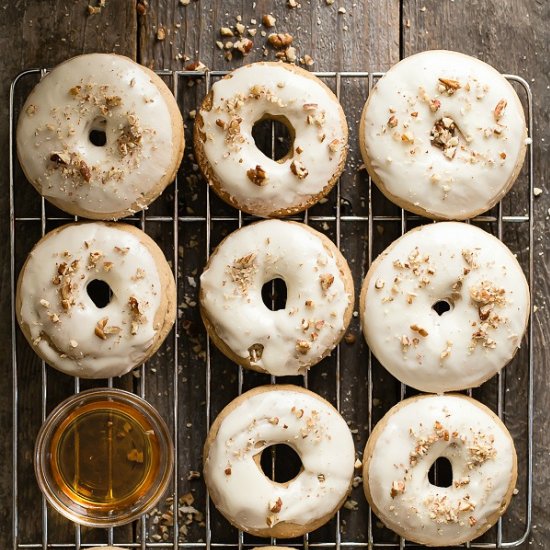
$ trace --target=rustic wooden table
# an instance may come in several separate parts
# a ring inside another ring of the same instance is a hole
[[[58,0],[51,2],[24,0],[15,2],[1,2],[0,41],[3,58],[0,68],[0,172],[6,189],[0,196],[0,211],[4,213],[0,222],[0,343],[4,351],[5,374],[0,381],[0,464],[0,548],[12,547],[12,422],[9,216],[8,210],[8,99],[10,82],[23,68],[50,67],[71,56],[94,51],[122,53],[154,69],[182,69],[200,61],[209,69],[226,70],[247,62],[274,58],[274,50],[267,47],[260,23],[263,14],[272,14],[276,20],[276,31],[292,33],[298,59],[308,55],[313,59],[312,71],[384,71],[401,58],[426,49],[443,48],[461,51],[487,61],[502,72],[520,75],[528,81],[534,93],[534,184],[543,191],[535,200],[535,272],[533,297],[536,311],[532,320],[534,332],[534,480],[532,532],[522,548],[533,547],[547,548],[550,544],[550,518],[546,496],[550,481],[550,432],[545,428],[550,404],[550,386],[545,372],[550,318],[548,314],[550,241],[546,234],[550,208],[550,191],[543,176],[549,171],[548,131],[550,123],[550,58],[548,54],[550,3],[543,0],[334,0],[277,0],[138,0]],[[30,351],[20,354],[18,376],[20,390],[18,444],[19,542],[43,543],[44,539],[40,502],[32,472],[32,443],[40,422],[40,365]],[[204,435],[205,418],[195,418],[192,429],[180,434],[181,493],[192,489],[197,509],[205,502],[202,481],[188,489],[186,477],[188,470],[200,467],[200,449]],[[182,304],[181,333],[191,342],[182,346],[183,381],[201,387],[189,365],[202,366],[194,355],[204,337],[198,316]],[[230,61],[216,43],[220,38],[220,27],[236,25],[239,15],[244,25],[258,29],[251,52],[244,58],[237,52]],[[349,416],[359,429],[358,449],[364,444],[365,407],[360,404],[361,390],[342,384]],[[219,367],[230,392],[213,394],[213,415],[235,392],[235,369],[228,365]],[[72,383],[54,373],[47,401],[48,409],[74,389]],[[50,535],[59,543],[74,544],[74,529],[50,515],[49,522]],[[188,385],[181,393],[182,409],[192,418],[192,408],[199,410],[204,397],[193,397],[194,386]],[[159,377],[148,382],[147,394],[160,396],[156,403],[163,411],[162,395],[173,390]],[[357,281],[366,261],[356,229],[355,244],[346,245],[346,255],[357,254]],[[519,256],[524,252],[525,233],[510,226],[506,241],[516,242]],[[353,515],[358,511],[346,510],[343,524],[359,534],[365,525]],[[524,385],[508,382],[508,400],[525,401]],[[27,250],[40,233],[26,228],[18,245],[21,251]],[[524,506],[511,511],[505,525],[526,523]],[[189,526],[188,539],[198,541],[205,535],[199,519]],[[184,244],[187,262],[196,262],[198,271],[203,260]],[[517,425],[518,446],[525,446],[525,417]],[[83,542],[106,542],[104,536],[82,531]],[[147,373],[158,371],[170,347],[169,343]],[[228,529],[217,515],[212,519],[214,535]],[[121,531],[114,542],[125,541],[133,536],[131,528]],[[347,98],[357,114],[364,97]],[[37,202],[32,190],[23,190],[21,196]],[[131,377],[115,383],[122,387],[132,387]],[[324,531],[317,540],[334,540],[334,535]],[[245,387],[267,379],[254,377],[245,382]],[[188,288],[181,290],[180,296],[189,302]],[[148,229],[162,240],[162,230]],[[183,114],[187,124],[192,124],[188,112]],[[357,536],[357,540],[365,541],[364,533]],[[316,389],[326,393],[321,382]],[[352,329],[359,335],[357,321]],[[352,176],[349,191],[356,183]]]

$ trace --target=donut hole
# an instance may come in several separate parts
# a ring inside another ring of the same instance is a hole
[[[107,137],[105,129],[106,123],[106,119],[102,118],[99,118],[93,121],[88,137],[90,142],[94,145],[98,147],[102,147],[106,145]]]
[[[451,301],[447,299],[442,299],[444,300],[439,300],[432,305],[432,309],[440,316],[441,316],[448,312],[452,310],[453,306]]]
[[[286,307],[287,295],[287,289],[285,281],[280,278],[275,278],[265,283],[262,288],[262,299],[265,306],[269,309],[273,311],[284,309]]]
[[[452,463],[445,457],[439,457],[431,466],[428,473],[428,478],[431,485],[444,488],[451,486],[453,481]]]
[[[263,450],[260,460],[260,465],[263,472],[267,477],[278,483],[285,483],[293,479],[298,476],[302,469],[302,463],[300,457],[293,448],[285,444],[278,444],[269,446]]]
[[[286,117],[279,115],[273,115],[267,114],[255,122],[252,128],[252,136],[258,149],[267,157],[279,162],[283,162],[288,158],[292,157],[293,153],[293,146],[295,134],[292,126]]]
[[[95,279],[90,281],[86,287],[88,295],[97,308],[101,309],[105,307],[110,303],[112,296],[112,291],[109,285],[104,280]]]

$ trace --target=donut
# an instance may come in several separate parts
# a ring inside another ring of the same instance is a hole
[[[326,236],[301,223],[278,220],[265,220],[244,227],[232,233],[221,242],[212,254],[201,276],[200,305],[201,315],[212,341],[230,359],[246,368],[279,376],[303,374],[312,366],[328,355],[341,339],[349,324],[353,312],[354,296],[353,281],[346,261],[337,248]],[[287,297],[284,309],[270,311],[262,301],[262,286],[273,279],[281,279],[286,283]]]
[[[517,458],[512,438],[501,420],[488,407],[464,395],[453,394],[442,396],[421,395],[404,400],[392,408],[375,427],[364,450],[363,473],[365,495],[372,509],[385,525],[403,537],[414,542],[436,547],[458,545],[476,538],[489,529],[505,511],[510,502],[517,480]],[[432,485],[428,477],[429,468],[441,457],[447,458],[452,468],[452,483],[447,487]]]
[[[388,199],[405,209],[433,219],[466,219],[490,209],[508,192],[520,172],[526,152],[527,132],[523,108],[515,91],[508,81],[492,67],[477,59],[455,52],[439,50],[422,52],[404,59],[390,69],[378,82],[370,94],[363,111],[360,126],[360,147],[367,170],[375,183]]]
[[[355,452],[351,433],[345,421],[331,404],[312,392],[294,385],[274,385],[257,387],[239,396],[225,407],[213,423],[204,446],[204,478],[213,502],[226,519],[236,527],[254,535],[264,537],[290,538],[300,536],[325,524],[343,504],[350,490],[354,471]],[[280,444],[288,445],[300,456],[302,468],[296,477],[284,483],[279,483],[268,478],[261,469],[260,462],[262,453],[271,446]]]
[[[303,211],[329,193],[343,170],[347,153],[348,130],[344,113],[334,93],[314,75],[293,65],[271,62],[258,62],[238,68],[213,85],[196,116],[194,130],[195,155],[203,174],[216,193],[227,203],[248,213],[263,217],[280,217]],[[278,160],[269,159],[256,145],[252,133],[254,124],[265,119],[278,121],[285,125],[290,133],[292,144],[287,154]]]
[[[372,264],[363,283],[360,300],[360,311],[364,334],[370,349],[386,369],[400,381],[421,391],[439,393],[478,386],[490,378],[511,360],[519,347],[528,323],[530,301],[528,285],[520,266],[511,252],[501,241],[477,227],[459,222],[442,222],[413,229],[391,244]]]
[[[71,214],[93,219],[117,219],[142,210],[158,197],[175,176],[183,154],[184,142],[182,118],[175,100],[167,86],[154,72],[121,55],[96,53],[78,56],[61,63],[36,85],[26,101],[19,117],[17,129],[17,151],[20,164],[27,178],[40,194],[57,207]]]
[[[176,293],[173,275],[161,250],[150,237],[131,225],[100,222],[85,222],[65,225],[46,234],[31,251],[19,275],[16,296],[16,315],[23,333],[37,354],[51,366],[65,373],[85,378],[104,378],[123,375],[152,356],[167,336],[175,320],[176,306]],[[104,295],[101,301],[101,292],[94,301],[94,285],[103,286]]]

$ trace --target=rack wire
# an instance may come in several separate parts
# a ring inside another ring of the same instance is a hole
[[[92,385],[124,386],[157,405],[171,423],[176,455],[175,469],[167,503],[176,509],[181,493],[189,487],[180,455],[195,454],[200,462],[200,453],[188,441],[205,437],[216,410],[249,387],[264,383],[276,383],[275,377],[247,372],[236,366],[218,367],[224,361],[202,329],[194,340],[186,333],[189,323],[185,315],[196,310],[198,289],[194,278],[223,234],[253,219],[222,204],[196,174],[191,155],[191,138],[187,142],[183,171],[155,208],[124,220],[152,233],[171,261],[178,288],[178,303],[184,303],[173,331],[159,356],[122,379],[89,382],[58,374],[35,357],[18,331],[15,313],[16,273],[33,243],[53,226],[77,220],[46,204],[26,183],[18,165],[15,150],[15,123],[28,89],[47,73],[47,69],[30,69],[19,74],[12,82],[10,93],[10,237],[13,424],[13,549],[48,548],[82,549],[104,544],[143,550],[157,548],[249,548],[266,544],[307,548],[409,548],[418,546],[395,535],[380,525],[365,501],[359,483],[346,507],[325,527],[302,538],[289,541],[259,541],[231,527],[212,506],[202,482],[191,489],[203,511],[203,520],[189,527],[187,535],[180,532],[185,519],[174,513],[174,526],[160,532],[154,515],[146,515],[127,528],[89,530],[66,521],[48,508],[32,477],[33,437],[51,409],[57,404],[59,387],[72,394]],[[327,233],[348,257],[357,287],[374,257],[398,236],[424,220],[389,204],[379,193],[364,170],[359,174],[358,147],[352,146],[361,106],[378,78],[384,74],[379,72],[325,72],[316,74],[332,88],[343,105],[350,127],[352,145],[348,167],[327,201],[294,218]],[[526,543],[531,528],[533,409],[533,330],[530,322],[522,350],[507,368],[473,394],[493,408],[523,444],[518,450],[520,460],[519,495],[514,498],[510,510],[514,510],[512,526],[501,519],[483,538],[462,546],[469,548],[513,548]],[[397,401],[412,393],[385,373],[364,344],[356,316],[352,322],[357,338],[358,352],[341,344],[334,353],[308,375],[291,380],[324,394],[345,416],[355,417],[359,453],[376,420]],[[529,142],[526,163],[510,199],[506,199],[488,213],[471,221],[494,233],[512,248],[526,271],[529,284],[533,289],[533,149]],[[223,71],[163,71],[157,72],[170,86],[185,116],[196,108],[213,82],[227,73]],[[532,94],[528,83],[519,76],[505,75],[516,88],[526,108],[530,137],[533,129]],[[202,243],[189,248],[197,261],[182,259],[181,251],[195,236],[189,228],[198,228]],[[198,399],[181,385],[188,380],[182,376],[194,364],[200,367],[192,374]],[[228,391],[216,378],[231,372],[237,374]],[[158,395],[160,363],[166,373],[163,384],[170,389]],[[272,156],[278,136],[272,124],[270,140]],[[194,343],[190,353],[180,351],[198,339],[205,341],[204,349]],[[360,251],[361,259],[350,258],[346,250]],[[190,436],[186,429],[197,424],[202,428]],[[277,457],[272,453],[272,471]]]

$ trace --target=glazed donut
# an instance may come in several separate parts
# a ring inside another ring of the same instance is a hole
[[[528,322],[530,302],[528,285],[521,268],[510,250],[499,240],[475,226],[457,222],[442,222],[413,229],[391,244],[373,263],[364,281],[360,299],[360,311],[364,334],[371,351],[388,371],[402,382],[422,391],[439,393],[478,386],[496,373],[511,360],[520,344]]]
[[[168,88],[155,73],[125,57],[112,54],[88,54],[72,58],[59,65],[37,84],[29,96],[20,114],[17,129],[17,153],[23,171],[36,190],[54,205],[71,214],[94,219],[117,219],[144,209],[158,197],[175,176],[182,158],[184,143],[182,118],[175,100]],[[91,143],[98,136],[98,144]]]
[[[220,197],[231,205],[252,214],[264,217],[280,217],[299,212],[313,205],[332,189],[344,167],[347,151],[348,130],[344,113],[336,97],[328,87],[312,74],[293,65],[270,62],[258,62],[239,68],[214,84],[196,116],[194,131],[195,154],[205,178]],[[292,145],[287,155],[277,161],[270,159],[259,150],[252,135],[254,123],[265,119],[278,120],[287,126],[292,139]]]
[[[362,114],[360,128],[360,147],[365,164],[373,180],[388,199],[405,209],[433,219],[463,219],[470,218],[493,207],[509,190],[520,172],[526,152],[527,134],[524,112],[516,92],[504,77],[493,68],[479,60],[459,53],[441,50],[425,52],[406,58],[390,69],[378,82],[369,96]]]
[[[37,354],[54,368],[71,375],[86,378],[103,378],[122,375],[148,359],[161,345],[175,321],[176,303],[175,282],[169,266],[162,252],[151,238],[138,229],[130,225],[96,222],[67,224],[46,234],[35,246],[29,255],[19,275],[16,297],[16,315],[23,333]],[[112,294],[108,300],[96,305],[90,294],[93,281],[101,281],[107,284]]]
[[[493,526],[509,505],[517,480],[517,458],[512,438],[501,420],[487,407],[471,398],[457,394],[441,396],[421,395],[402,401],[391,409],[374,428],[365,448],[363,464],[363,475],[365,494],[374,512],[390,529],[409,540],[430,546],[445,546],[458,545],[476,538]],[[427,472],[439,457],[444,457],[450,461],[452,469],[452,484],[446,488],[430,484]]]
[[[293,385],[260,386],[241,395],[224,408],[212,425],[204,447],[204,478],[213,501],[220,512],[235,526],[256,536],[290,538],[299,536],[318,528],[329,520],[344,502],[350,489],[354,471],[355,451],[351,433],[345,421],[331,404],[312,392]],[[295,450],[302,462],[302,469],[295,478],[284,483],[273,482],[261,471],[260,460],[265,448],[283,443]]]
[[[302,374],[332,351],[341,339],[350,322],[354,303],[353,281],[346,261],[336,247],[327,237],[303,224],[278,220],[265,220],[239,229],[225,238],[212,254],[201,277],[200,305],[202,317],[210,337],[219,349],[232,360],[247,368],[280,376]],[[287,298],[285,308],[275,311],[268,310],[262,300],[262,285],[278,277],[287,284]]]

